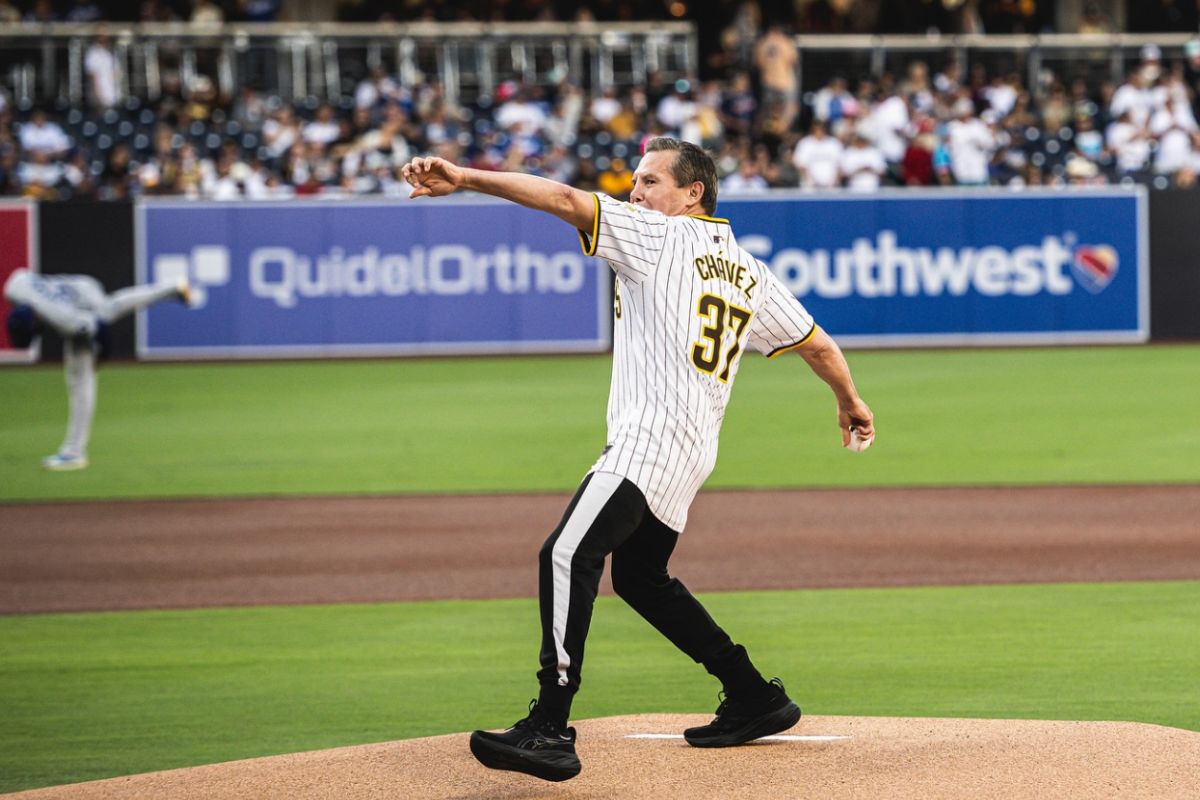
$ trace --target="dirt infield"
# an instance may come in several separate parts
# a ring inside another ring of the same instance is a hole
[[[252,499],[4,505],[0,540],[0,613],[531,596],[536,595],[536,552],[567,504],[564,495]],[[823,587],[1178,579],[1200,579],[1200,486],[704,492],[698,498],[671,565],[694,591]]]
[[[311,752],[154,773],[15,794],[13,800],[133,800],[140,797],[179,800],[395,800],[550,800],[627,800],[703,798],[821,798],[825,800],[894,800],[1054,798],[1058,800],[1128,799],[1194,800],[1200,765],[1200,733],[1134,723],[826,717],[807,718],[784,736],[725,750],[694,750],[679,739],[629,738],[639,735],[673,732],[708,719],[697,715],[643,715],[578,722],[583,773],[569,782],[554,785],[521,775],[490,771],[475,763],[468,751],[465,734]]]
[[[707,717],[647,715],[580,722],[581,777],[561,785],[483,769],[470,758],[463,734],[242,761],[37,790],[12,797],[81,800],[140,798],[246,798],[442,798],[492,800],[523,798],[899,798],[1195,798],[1200,767],[1200,733],[1130,723],[1102,723],[816,717],[803,719],[791,736],[847,738],[770,741],[724,751],[694,750],[675,738],[628,738],[635,733],[670,734]],[[563,495],[321,498],[4,505],[0,537],[0,613],[529,596],[536,594],[536,551],[566,505]],[[1200,579],[1200,486],[707,492],[700,496],[671,566],[695,591],[1030,582]]]

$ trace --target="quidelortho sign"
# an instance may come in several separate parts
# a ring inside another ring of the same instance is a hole
[[[603,351],[610,345],[611,273],[580,253],[577,236],[559,220],[504,203],[439,200],[389,203],[319,202],[205,204],[190,202],[145,202],[137,208],[138,277],[143,281],[169,281],[186,274],[198,293],[197,308],[161,305],[141,313],[137,349],[143,357],[191,358],[581,352]]]
[[[1144,342],[1149,336],[1146,198],[1144,190],[981,192],[919,192],[899,190],[875,195],[830,195],[726,199],[717,212],[731,220],[740,244],[768,264],[825,328],[846,344],[861,346],[959,344]]]
[[[581,256],[575,234],[551,216],[503,203],[437,200],[393,203],[321,202],[203,204],[191,202],[145,202],[138,209],[138,280],[169,280],[186,274],[199,291],[199,309],[160,305],[141,313],[138,352],[145,357],[242,357],[599,351],[610,345],[611,272],[596,260]],[[717,213],[730,218],[741,245],[763,260],[839,341],[852,346],[1143,342],[1149,334],[1146,196],[1141,191],[917,192],[904,190],[873,195],[772,196],[723,200]]]

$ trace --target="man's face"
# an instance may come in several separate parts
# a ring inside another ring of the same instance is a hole
[[[677,185],[671,172],[671,168],[677,155],[675,151],[652,151],[643,156],[634,174],[634,186],[629,200],[635,205],[657,211],[672,216],[689,213],[700,197],[700,193],[693,190],[692,186],[682,187]]]

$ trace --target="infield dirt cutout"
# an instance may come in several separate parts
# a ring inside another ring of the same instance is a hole
[[[334,798],[338,800],[525,800],[560,798],[575,800],[626,800],[719,798],[858,800],[960,798],[1079,798],[1141,798],[1195,800],[1200,769],[1200,733],[1138,723],[838,717],[807,717],[783,737],[727,749],[695,749],[678,739],[630,738],[636,734],[676,732],[709,719],[699,715],[637,715],[577,722],[583,773],[567,783],[549,783],[520,774],[488,770],[477,763],[468,751],[466,733],[239,761],[49,788],[9,796],[26,800],[131,800],[135,798],[169,798],[173,800],[310,800]],[[817,742],[809,737],[847,737]]]
[[[849,737],[829,740],[771,740],[724,750],[695,749],[674,738],[628,738],[634,734],[671,734],[711,718],[699,715],[643,715],[576,722],[583,774],[561,785],[485,769],[469,755],[466,733],[240,761],[39,789],[6,798],[217,800],[266,798],[491,800],[565,798],[617,800],[840,798],[1147,798],[1200,798],[1200,733],[1139,723],[829,717],[805,717],[788,735]],[[515,496],[308,498],[35,504],[5,504],[0,546],[0,614],[293,603],[378,602],[455,597],[507,597],[536,595],[536,552],[569,498],[550,495]],[[701,493],[671,566],[694,591],[1074,581],[1200,579],[1200,487],[1196,486],[1130,486],[718,492]],[[736,538],[737,559],[730,558],[730,537]]]

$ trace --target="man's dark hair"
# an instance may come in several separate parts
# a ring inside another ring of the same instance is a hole
[[[705,188],[700,203],[706,214],[710,216],[715,213],[717,201],[717,178],[715,164],[707,152],[695,144],[667,137],[657,137],[649,140],[645,145],[644,152],[673,151],[677,154],[671,169],[672,176],[679,187],[690,186],[693,182],[700,181]]]

